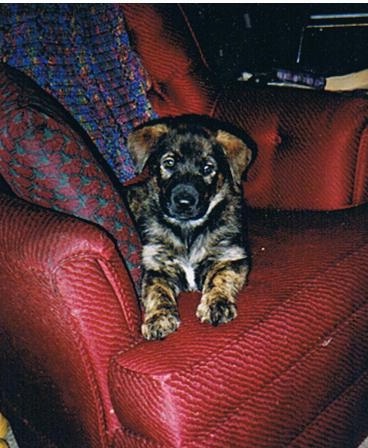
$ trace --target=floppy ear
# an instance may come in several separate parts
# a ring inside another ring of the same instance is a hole
[[[245,142],[239,138],[223,130],[219,130],[216,135],[216,139],[223,147],[228,158],[230,166],[231,171],[235,182],[239,187],[241,183],[242,176],[250,162],[252,158],[252,153],[251,149],[247,146]]]
[[[128,148],[136,164],[138,172],[142,172],[146,162],[153,151],[156,144],[160,137],[167,133],[169,129],[165,124],[158,124],[154,125],[148,125],[140,128],[132,132],[128,137]]]

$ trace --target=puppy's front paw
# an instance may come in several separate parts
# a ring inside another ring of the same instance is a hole
[[[171,333],[177,330],[180,324],[179,315],[172,313],[168,313],[166,314],[157,314],[151,317],[147,317],[142,325],[141,330],[143,337],[148,340],[158,340],[163,339]]]
[[[236,304],[232,302],[225,297],[219,297],[210,299],[207,295],[204,295],[197,309],[196,316],[200,319],[202,323],[209,323],[214,326],[231,321],[237,316],[237,309]]]

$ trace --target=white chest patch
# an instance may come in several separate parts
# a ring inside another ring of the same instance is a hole
[[[185,274],[188,285],[188,290],[193,291],[197,290],[197,287],[195,279],[195,273],[193,267],[188,263],[184,261],[183,262],[179,264],[183,270]]]

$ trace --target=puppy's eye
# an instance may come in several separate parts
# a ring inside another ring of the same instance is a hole
[[[162,166],[166,169],[172,169],[175,165],[176,161],[174,157],[168,157],[162,161]]]
[[[207,162],[203,165],[202,170],[203,175],[208,176],[214,173],[215,171],[215,167],[213,163],[211,162]]]

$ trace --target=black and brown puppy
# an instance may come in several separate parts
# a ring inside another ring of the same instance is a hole
[[[129,136],[128,145],[140,171],[148,165],[148,181],[128,188],[127,195],[128,202],[136,221],[143,242],[143,275],[141,300],[144,309],[143,336],[150,340],[163,338],[177,329],[180,323],[176,300],[180,291],[201,290],[202,296],[196,315],[202,321],[215,325],[228,322],[237,316],[236,299],[238,293],[245,283],[248,271],[248,260],[245,246],[243,220],[243,204],[241,178],[251,159],[251,150],[243,140],[224,130],[201,125],[185,117],[151,123],[137,129]]]

